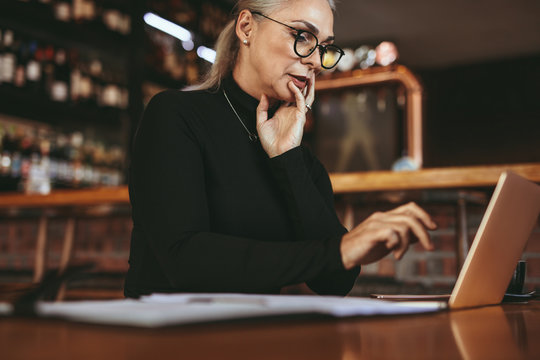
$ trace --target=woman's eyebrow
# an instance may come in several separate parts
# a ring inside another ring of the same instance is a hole
[[[298,22],[304,24],[313,34],[318,35],[319,35],[319,29],[313,24],[307,21],[303,20],[294,20],[291,22]],[[333,36],[328,36],[323,42],[322,40],[323,43],[326,42],[332,41],[336,38]]]
[[[312,32],[316,35],[320,34],[319,33],[319,30],[317,26],[307,21],[303,20],[294,20],[291,22],[299,22],[303,24]]]

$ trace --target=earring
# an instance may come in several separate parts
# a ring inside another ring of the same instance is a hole
[[[244,39],[243,42],[243,44],[247,45],[248,44],[248,40],[246,39]]]

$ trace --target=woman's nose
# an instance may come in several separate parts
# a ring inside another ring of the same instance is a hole
[[[320,48],[318,45],[317,47],[308,57],[302,58],[301,59],[304,64],[308,65],[317,73],[321,71],[322,69]]]

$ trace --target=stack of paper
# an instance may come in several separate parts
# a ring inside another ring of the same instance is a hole
[[[41,302],[36,305],[37,315],[47,317],[58,317],[78,321],[102,324],[153,327],[260,317],[307,314],[320,314],[338,317],[406,314],[438,311],[443,308],[440,302],[401,302],[397,303],[365,298],[346,298],[327,296],[246,295],[240,294],[154,294],[137,300],[127,299],[123,300],[101,301],[57,302],[59,303]]]

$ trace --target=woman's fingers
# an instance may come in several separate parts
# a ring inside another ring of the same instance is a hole
[[[289,88],[293,93],[295,97],[296,108],[303,113],[305,113],[306,106],[305,105],[306,103],[303,95],[301,91],[296,87],[292,81],[291,80],[288,84]]]
[[[436,224],[428,213],[426,212],[414,202],[409,203],[401,206],[388,212],[392,214],[404,214],[415,217],[421,221],[425,226],[431,230],[438,228]]]
[[[407,247],[409,243],[419,241],[426,250],[433,250],[433,246],[426,228],[420,220],[414,216],[402,214],[392,214],[385,220],[389,225],[393,222],[398,229],[398,232],[403,239],[407,242]],[[411,232],[414,237],[412,240],[410,236]]]
[[[426,250],[433,250],[434,248],[427,230],[435,225],[429,216],[424,216],[421,209],[414,204],[409,204],[387,212],[379,212],[375,213],[348,233],[347,240],[355,239],[344,247],[345,253],[344,257],[349,264],[353,262],[356,264],[367,264],[380,259],[385,256],[390,252],[393,252],[396,259],[401,259],[408,249],[410,244],[414,242],[419,241]],[[347,254],[347,249],[351,249],[351,254]]]
[[[269,103],[267,96],[263,94],[262,93],[261,98],[256,110],[257,116],[257,127],[258,127],[264,123],[267,119],[268,115],[268,111]]]
[[[308,91],[306,96],[305,97],[305,104],[310,105],[310,107],[313,103],[315,98],[315,73],[312,73],[309,79],[307,89],[308,87]]]

